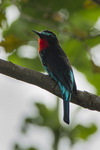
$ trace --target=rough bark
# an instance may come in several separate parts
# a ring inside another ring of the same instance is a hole
[[[12,62],[7,61],[0,59],[0,73],[16,79],[22,81],[35,85],[48,91],[55,95],[58,95],[56,96],[61,97],[60,89],[56,82],[52,79],[48,76],[50,75],[45,75],[39,72],[26,68],[22,67],[12,63]],[[72,97],[71,102],[75,104],[79,105],[85,108],[89,108],[88,109],[100,111],[100,96],[95,95],[91,93],[84,91],[79,91],[79,89],[77,95],[73,94],[72,93]]]

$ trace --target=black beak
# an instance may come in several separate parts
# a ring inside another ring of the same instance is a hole
[[[33,30],[32,31],[38,35],[40,38],[41,36],[41,32],[40,32]]]

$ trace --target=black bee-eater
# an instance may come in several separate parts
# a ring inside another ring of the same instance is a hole
[[[62,49],[59,44],[59,42],[55,34],[52,32],[48,30],[45,30],[40,32],[32,30],[34,32],[39,36],[39,53],[42,63],[44,67],[44,68],[50,76],[52,78],[57,82],[60,87],[61,91],[62,99],[63,97],[64,111],[64,118],[63,116],[64,121],[68,124],[70,123],[69,116],[69,102],[71,99],[72,92],[77,93],[77,90],[74,77],[73,71],[69,61],[66,54],[65,53]]]

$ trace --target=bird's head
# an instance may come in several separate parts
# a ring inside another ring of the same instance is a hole
[[[39,51],[46,49],[47,47],[53,45],[53,46],[59,43],[57,38],[55,34],[52,32],[48,30],[45,30],[40,32],[33,30],[31,30],[39,36]]]

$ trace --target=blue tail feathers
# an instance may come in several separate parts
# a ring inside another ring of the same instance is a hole
[[[71,99],[71,92],[65,88],[65,87],[61,82],[57,80],[48,67],[44,67],[45,69],[55,81],[57,81],[59,85],[61,90],[61,94],[63,99],[63,105],[64,115],[63,117],[64,123],[65,121],[68,125],[70,122],[70,118],[69,120],[70,117],[69,112],[70,110],[69,109],[70,105],[69,107],[69,102]],[[74,80],[73,75],[71,71],[71,76],[73,82]]]
[[[69,114],[70,110],[69,102],[71,98],[71,94],[67,89],[63,96],[63,103],[64,115],[63,119],[65,123],[66,122],[68,125],[70,122],[70,118],[69,120],[70,116]]]
[[[64,114],[64,118],[63,116],[64,123],[65,121],[68,125],[70,123],[69,116],[69,102],[71,99],[71,95],[70,91],[66,90],[66,89],[59,81],[58,83],[60,87],[63,100]]]
[[[63,104],[64,114],[63,118],[64,122],[66,122],[68,125],[70,123],[69,114],[69,101],[63,100]]]

